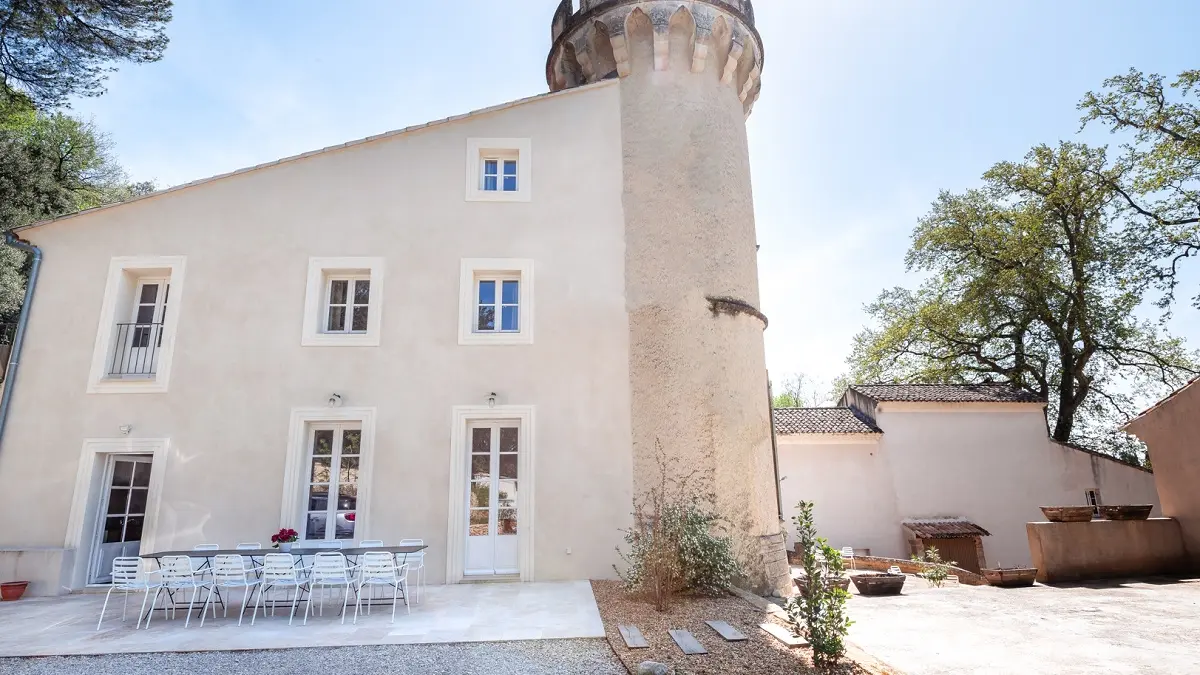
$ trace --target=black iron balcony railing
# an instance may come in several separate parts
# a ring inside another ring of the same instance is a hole
[[[116,332],[113,351],[107,375],[114,377],[127,376],[153,376],[156,372],[162,340],[163,323],[121,323],[116,325]]]

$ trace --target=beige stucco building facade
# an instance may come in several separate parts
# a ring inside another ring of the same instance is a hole
[[[1190,566],[1192,570],[1200,569],[1200,378],[1196,378],[1128,423],[1123,429],[1146,443],[1155,471],[1155,479],[1164,515],[1178,520]]]
[[[766,319],[759,313],[753,212],[744,120],[757,96],[762,52],[749,0],[566,2],[556,12],[547,74],[552,93],[227,174],[19,231],[44,254],[0,453],[0,572],[32,579],[31,593],[48,595],[103,582],[112,556],[214,543],[266,542],[281,526],[297,529],[303,541],[423,538],[430,584],[489,577],[547,580],[612,577],[620,537],[659,443],[674,464],[704,462],[735,531],[751,584],[766,589],[783,575],[762,335]]]
[[[818,532],[836,548],[851,547],[874,556],[908,559],[918,541],[913,523],[940,523],[954,535],[971,535],[970,524],[988,533],[979,537],[983,554],[976,564],[1009,567],[1030,564],[1026,522],[1044,520],[1039,506],[1086,505],[1092,498],[1103,504],[1156,504],[1155,475],[1105,456],[1054,442],[1048,438],[1043,403],[1006,386],[859,385],[849,389],[837,408],[776,410],[783,499],[788,509],[801,500],[813,501]],[[956,544],[942,539],[942,548]],[[970,556],[971,549],[954,548]]]

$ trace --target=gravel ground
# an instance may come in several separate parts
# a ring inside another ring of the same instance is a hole
[[[327,675],[331,673],[353,673],[357,675],[385,674],[524,675],[575,673],[591,675],[626,675],[626,671],[604,640],[539,640],[496,643],[464,643],[256,651],[171,653],[0,659],[0,673],[7,675],[69,675],[77,673],[92,675],[195,675],[199,673],[257,673],[276,672],[291,675]]]
[[[768,673],[816,673],[811,664],[808,648],[788,649],[759,628],[759,624],[769,622],[786,625],[769,614],[732,595],[720,597],[682,597],[664,613],[657,612],[652,605],[630,598],[616,581],[592,581],[593,590],[612,650],[634,673],[638,663],[649,659],[674,666],[678,674]],[[702,655],[684,655],[668,634],[671,629],[689,630],[709,653]],[[641,630],[651,647],[633,650],[626,648],[617,628],[618,624],[633,624]],[[706,624],[705,620],[724,620],[749,638],[744,642],[727,642]],[[854,663],[844,662],[841,666],[824,673],[864,673]]]

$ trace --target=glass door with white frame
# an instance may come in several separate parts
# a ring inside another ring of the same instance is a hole
[[[150,376],[156,373],[169,296],[169,284],[167,279],[140,279],[135,292],[130,324],[118,324],[118,349],[123,351],[116,353],[110,375],[136,376]]]
[[[150,456],[112,456],[107,463],[104,484],[105,488],[99,499],[98,523],[89,576],[89,583],[98,584],[111,583],[111,569],[113,560],[118,557],[139,555],[148,499],[152,461]]]
[[[467,528],[464,574],[470,576],[507,575],[519,573],[518,548],[518,510],[517,505],[518,483],[519,427],[515,422],[474,422],[468,426],[470,458],[468,483]]]
[[[305,503],[306,515],[302,535],[303,541],[354,539],[355,532],[359,477],[361,442],[361,428],[358,424],[340,423],[310,425],[308,438],[309,480],[306,486]]]

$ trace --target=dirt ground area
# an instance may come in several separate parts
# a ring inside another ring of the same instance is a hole
[[[593,589],[608,639],[617,655],[633,673],[639,663],[649,660],[673,666],[677,674],[782,673],[815,673],[810,660],[810,650],[803,647],[790,650],[759,628],[759,624],[767,622],[786,624],[736,596],[681,598],[664,613],[657,612],[651,605],[632,599],[624,593],[618,581],[592,581]],[[684,655],[667,632],[673,629],[688,630],[709,653],[702,655]],[[650,646],[642,649],[627,649],[617,627],[622,624],[632,624],[640,629]],[[705,620],[724,620],[749,638],[744,642],[727,642],[706,624]],[[848,661],[834,670],[819,671],[825,673],[862,674],[868,672]]]

